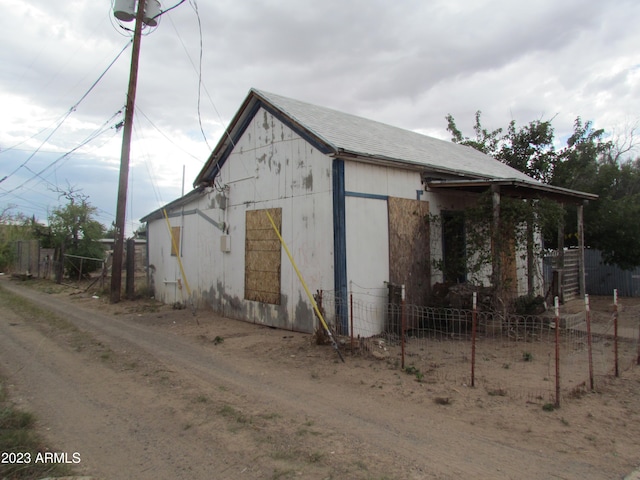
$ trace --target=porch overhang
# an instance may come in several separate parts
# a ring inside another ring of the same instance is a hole
[[[598,195],[549,185],[532,181],[530,182],[517,179],[475,179],[463,180],[455,179],[451,180],[431,179],[426,174],[422,177],[428,189],[433,191],[440,190],[451,190],[468,192],[473,193],[481,193],[487,190],[498,188],[501,195],[518,198],[526,199],[547,198],[565,204],[583,204],[585,201],[596,200]]]

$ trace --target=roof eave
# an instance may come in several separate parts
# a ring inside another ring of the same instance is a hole
[[[496,186],[509,189],[509,193],[513,196],[518,196],[524,198],[534,198],[541,195],[545,197],[553,199],[562,203],[581,203],[585,201],[595,200],[599,199],[598,195],[546,184],[534,181],[524,181],[526,180],[503,178],[505,179],[462,180],[426,180],[425,182],[428,188],[437,189],[451,189],[467,191],[475,191],[482,190]]]
[[[458,177],[462,177],[472,179],[478,179],[487,178],[482,176],[468,172],[454,169],[450,169],[443,167],[391,157],[387,157],[378,155],[370,155],[365,153],[350,151],[340,148],[338,148],[336,153],[330,154],[331,158],[332,157],[361,162],[392,167],[396,168],[401,167],[411,170],[423,173],[429,172],[430,173]]]
[[[313,145],[328,154],[336,152],[337,148],[319,134],[309,129],[290,114],[274,104],[257,90],[252,88],[230,123],[223,136],[209,157],[203,168],[194,181],[194,188],[210,184],[221,168],[220,162],[224,162],[235,146],[235,144],[259,109],[262,107],[282,121]]]
[[[141,223],[147,223],[152,220],[160,219],[164,216],[163,212],[164,210],[171,211],[177,208],[182,207],[190,202],[199,195],[203,193],[204,189],[205,188],[201,187],[193,190],[189,192],[183,196],[176,199],[157,209],[143,217],[140,220]]]

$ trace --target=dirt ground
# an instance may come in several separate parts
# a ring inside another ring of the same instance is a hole
[[[49,314],[17,309],[0,300],[0,372],[6,378],[13,401],[37,415],[40,428],[56,452],[77,453],[81,461],[75,465],[78,474],[100,479],[455,479],[464,478],[487,479],[622,479],[640,466],[640,367],[633,367],[595,391],[564,401],[560,409],[545,411],[539,403],[450,382],[426,383],[399,370],[397,361],[345,354],[345,363],[341,363],[332,347],[316,345],[310,335],[278,330],[222,318],[209,311],[176,310],[147,301],[124,301],[115,305],[76,290],[37,282],[16,282],[0,276],[0,289],[22,296]]]

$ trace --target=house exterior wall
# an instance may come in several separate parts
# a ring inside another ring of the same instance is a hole
[[[245,299],[245,267],[246,211],[279,208],[282,212],[282,236],[311,291],[333,289],[333,257],[332,160],[317,150],[269,112],[261,109],[252,119],[218,174],[215,187],[208,187],[204,193],[182,209],[171,212],[171,226],[182,226],[181,257],[187,279],[193,291],[193,297],[199,306],[207,306],[226,316],[277,327],[306,332],[313,332],[317,322],[311,305],[285,252],[281,248],[281,293],[278,305]],[[182,301],[182,292],[179,287],[184,284],[176,258],[171,256],[170,236],[165,220],[156,220],[149,223],[150,265],[157,298],[166,303]],[[229,245],[229,251],[222,251],[221,241]]]
[[[438,215],[443,211],[461,210],[477,202],[477,195],[456,192],[436,193],[424,190],[421,171],[329,157],[267,110],[260,108],[250,121],[221,166],[214,185],[193,196],[189,202],[169,212],[169,227],[165,219],[150,220],[148,227],[149,262],[150,278],[156,297],[167,304],[188,300],[187,281],[192,291],[192,298],[198,307],[208,307],[225,316],[262,324],[312,333],[318,325],[311,304],[284,249],[280,249],[280,295],[278,301],[270,303],[247,299],[245,286],[247,234],[247,212],[276,209],[281,217],[281,233],[311,292],[322,290],[341,295],[347,292],[337,286],[343,267],[346,272],[346,282],[355,302],[366,306],[367,312],[361,320],[354,318],[354,335],[373,336],[383,330],[387,313],[388,291],[386,282],[390,282],[390,237],[397,232],[390,232],[389,198],[403,199],[402,206],[419,202],[418,214]],[[428,252],[421,260],[427,263],[428,287],[442,280],[442,273],[429,265],[442,258],[442,233],[440,225],[431,225],[424,247]],[[180,227],[179,249],[184,270],[183,276],[177,257],[171,255],[171,228]],[[344,246],[339,248],[333,235],[338,215],[344,215]],[[326,312],[330,321],[345,325],[343,313]],[[519,290],[528,283],[520,262],[518,270]],[[334,188],[341,184],[344,203],[337,206]],[[402,248],[396,234],[394,248]],[[487,284],[491,272],[486,272]],[[343,166],[336,170],[336,162]]]
[[[347,267],[347,276],[349,287],[354,303],[359,306],[363,313],[361,317],[354,313],[354,335],[368,336],[376,334],[383,330],[387,313],[388,293],[387,283],[390,279],[390,268],[388,198],[393,197],[416,200],[421,196],[422,186],[420,173],[413,171],[360,162],[345,162],[345,224]]]

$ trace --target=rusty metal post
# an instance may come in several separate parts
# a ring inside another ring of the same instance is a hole
[[[639,324],[638,335],[638,340],[637,345],[638,343],[637,360],[637,365],[639,365],[640,367],[640,326]]]
[[[477,292],[473,292],[473,300],[472,323],[472,337],[471,360],[471,387],[475,387],[475,371],[476,349],[477,321]]]
[[[614,367],[615,377],[619,377],[619,366],[618,343],[618,300],[617,289],[614,289]]]
[[[353,295],[351,291],[350,294],[350,337],[351,347],[352,353],[354,350],[354,337],[353,316]]]
[[[559,299],[556,295],[554,302],[555,308],[555,375],[556,379],[555,386],[555,407],[559,409],[560,405],[560,337],[559,306]]]
[[[406,328],[405,307],[405,288],[404,283],[401,288],[401,366],[403,370],[405,366],[405,332]]]
[[[590,388],[593,392],[594,388],[593,360],[592,349],[591,319],[590,311],[589,296],[585,295],[586,324],[587,332],[588,353],[589,373]]]

